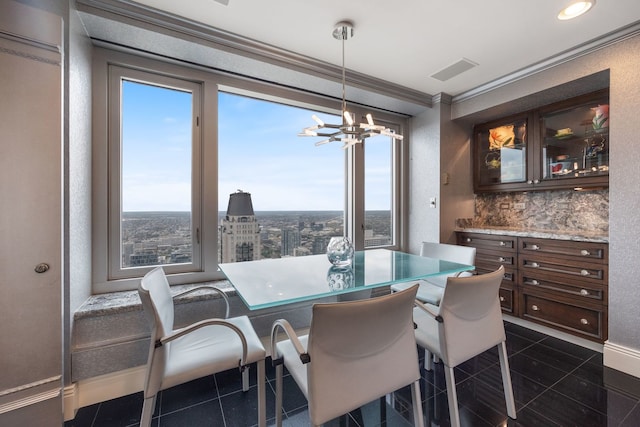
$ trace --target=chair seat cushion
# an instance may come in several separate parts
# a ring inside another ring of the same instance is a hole
[[[444,285],[440,286],[438,282],[434,283],[426,280],[419,280],[408,282],[393,284],[390,288],[395,292],[407,289],[418,282],[419,286],[416,297],[419,301],[435,305],[439,305],[444,289]],[[446,276],[443,283],[446,283]],[[431,279],[436,279],[439,277],[435,277]]]
[[[437,322],[431,315],[416,307],[413,312],[413,316],[414,322],[421,326],[414,330],[415,333],[416,341],[419,346],[440,357],[440,347]]]
[[[242,346],[240,338],[233,330],[224,326],[213,325],[203,327],[173,341],[168,343],[165,376],[162,382],[162,390],[191,380],[222,371],[239,367],[239,362],[242,356]],[[224,319],[242,330],[247,342],[247,364],[253,363],[266,358],[266,352],[259,338],[255,332],[247,316],[240,316],[234,318]]]

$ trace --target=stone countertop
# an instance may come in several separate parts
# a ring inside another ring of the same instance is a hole
[[[588,232],[589,231],[571,231],[549,230],[526,229],[511,227],[483,226],[471,226],[467,227],[457,227],[454,231],[462,232],[504,235],[523,237],[544,238],[551,239],[575,241],[603,243],[608,243],[609,239],[608,234]]]

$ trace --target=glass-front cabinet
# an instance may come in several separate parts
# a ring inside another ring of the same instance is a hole
[[[498,191],[521,191],[566,188],[595,188],[608,186],[609,158],[609,111],[608,90],[602,90],[534,110],[474,126],[474,188],[475,192]]]
[[[475,163],[475,174],[474,181],[476,189],[492,189],[498,186],[505,190],[521,187],[527,180],[528,173],[527,154],[529,143],[528,131],[531,120],[530,113],[505,118],[475,127],[475,145],[474,149]]]
[[[543,180],[553,181],[566,180],[572,180],[576,178],[597,178],[584,181],[601,182],[597,177],[608,176],[609,166],[609,104],[607,92],[599,92],[552,106],[540,110],[539,119],[542,147],[542,151],[538,153],[541,157],[541,175]]]

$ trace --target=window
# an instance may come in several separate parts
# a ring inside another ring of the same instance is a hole
[[[226,92],[219,92],[218,135],[219,176],[218,180],[220,219],[221,228],[219,258],[220,262],[233,262],[247,260],[238,256],[232,247],[244,244],[243,238],[252,240],[254,250],[252,259],[273,258],[324,253],[330,237],[344,234],[345,166],[345,153],[339,145],[316,147],[312,139],[301,138],[296,135],[310,122],[312,112],[305,109]],[[238,229],[247,218],[239,215],[235,218],[227,218],[227,209],[233,210],[232,198],[245,197],[252,207],[252,212],[240,212],[244,214],[254,214],[260,232],[252,238]],[[339,118],[313,111],[327,121],[334,122]]]
[[[117,269],[125,270],[139,266],[186,264],[195,262],[194,249],[198,247],[192,241],[194,226],[192,218],[192,152],[193,138],[192,119],[193,93],[185,90],[153,85],[123,78],[121,82],[121,110],[120,167],[121,189],[119,261]]]
[[[202,87],[199,83],[111,65],[109,72],[109,136],[107,145],[108,171],[107,281],[114,281],[140,277],[153,266],[162,265],[169,274],[201,271],[203,267],[200,241],[201,229],[201,135],[199,124]]]
[[[103,52],[105,68],[97,68],[93,81],[106,85],[94,91],[94,204],[94,291],[99,293],[136,288],[140,277],[156,265],[164,267],[172,284],[199,282],[224,278],[217,268],[218,263],[325,253],[330,237],[347,233],[358,247],[400,247],[401,239],[399,215],[402,199],[400,189],[403,144],[391,138],[378,136],[345,151],[338,142],[317,147],[313,138],[298,138],[298,133],[312,122],[311,115],[316,114],[328,123],[340,121],[339,116],[332,114],[325,99],[252,83],[250,92],[244,82],[214,74],[115,53]],[[375,119],[402,131],[392,116],[381,115]],[[126,67],[112,58],[125,58]]]
[[[395,161],[395,149],[396,141],[392,138],[384,136],[379,136],[365,141],[364,149],[365,153],[364,167],[365,173],[364,191],[365,195],[364,220],[365,227],[364,234],[364,248],[387,246],[394,246],[396,242],[396,230],[394,226],[396,211],[394,198],[397,194],[394,190]]]

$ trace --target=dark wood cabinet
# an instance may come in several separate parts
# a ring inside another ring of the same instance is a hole
[[[516,296],[516,282],[518,278],[517,273],[518,262],[517,257],[517,238],[515,237],[473,233],[465,233],[459,232],[457,235],[457,243],[460,245],[476,247],[475,271],[479,274],[484,274],[496,270],[502,265],[505,269],[504,277],[501,285],[500,294],[500,298],[502,310],[510,314],[517,315],[517,311],[518,300]]]
[[[601,243],[542,239],[519,237],[519,276],[521,317],[587,338],[602,342],[607,339],[607,314],[608,266],[608,245]]]
[[[457,232],[457,244],[476,247],[476,270],[480,274],[495,270],[502,264],[505,268],[505,277],[499,291],[503,312],[578,336],[602,343],[607,339],[608,299],[608,247],[607,243],[574,241],[462,232]]]
[[[608,88],[526,112],[476,125],[473,132],[474,189],[475,193],[502,191],[523,191],[574,188],[599,188],[608,186],[609,164],[609,103]]]

